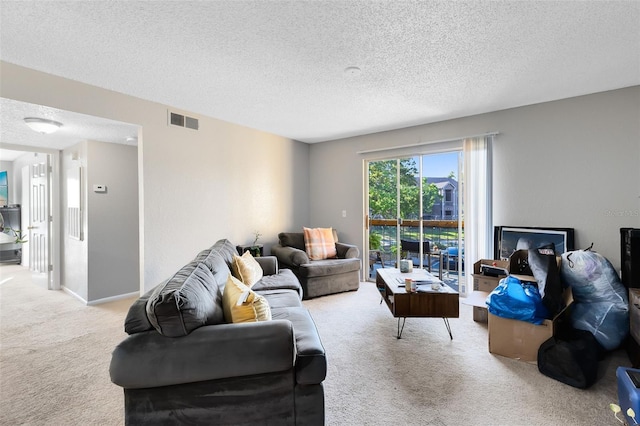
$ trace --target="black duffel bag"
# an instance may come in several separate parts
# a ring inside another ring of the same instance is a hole
[[[586,389],[596,382],[598,374],[598,363],[605,352],[591,332],[577,329],[570,329],[558,336],[551,337],[539,347],[537,361],[539,370],[542,374],[566,384],[577,388]]]

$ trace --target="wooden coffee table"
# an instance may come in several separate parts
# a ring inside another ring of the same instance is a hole
[[[402,273],[396,268],[377,268],[376,282],[378,290],[381,294],[382,300],[386,303],[394,318],[398,318],[398,331],[396,337],[400,340],[406,319],[412,317],[430,318],[437,317],[443,318],[446,327],[452,340],[452,334],[448,318],[459,318],[459,293],[425,270],[417,269],[409,273]],[[428,283],[418,285],[418,291],[414,293],[406,293],[404,286],[405,278],[410,278],[417,281],[423,281]],[[440,288],[434,291],[431,287],[431,283],[440,283]],[[399,323],[402,318],[402,327]]]

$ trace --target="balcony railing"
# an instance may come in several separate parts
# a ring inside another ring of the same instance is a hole
[[[458,247],[459,227],[458,221],[434,220],[403,220],[400,226],[400,238],[415,241],[420,241],[419,236],[420,222],[422,222],[423,228],[423,240],[429,241],[432,248],[445,249],[451,247]],[[396,241],[396,234],[397,220],[393,219],[370,219],[370,233],[376,233],[382,236],[382,248],[383,250],[398,246],[398,241]],[[464,223],[462,222],[462,229],[464,229]],[[464,234],[461,239],[464,240]]]
[[[429,241],[429,248],[431,252],[441,251],[451,253],[455,252],[456,256],[445,256],[446,265],[441,265],[436,261],[431,261],[432,272],[437,271],[443,266],[448,271],[457,271],[457,254],[463,252],[464,246],[464,235],[459,239],[459,223],[456,219],[452,221],[442,220],[403,220],[400,226],[400,240],[420,241],[420,222],[422,222],[422,231],[423,241]],[[377,262],[382,262],[387,266],[395,266],[398,250],[401,250],[401,245],[397,238],[397,219],[371,219],[369,233],[381,235],[381,247],[375,251],[380,257]],[[413,258],[415,264],[419,264],[418,253],[401,253],[401,257],[408,257]],[[459,240],[463,243],[459,248]],[[461,223],[463,230],[465,223]],[[426,260],[422,264],[426,266]]]

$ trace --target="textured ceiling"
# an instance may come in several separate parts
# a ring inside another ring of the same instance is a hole
[[[0,58],[5,61],[306,142],[316,142],[454,118],[640,84],[640,1],[349,1],[72,1],[0,2]],[[343,71],[353,65],[363,70],[358,76]]]
[[[127,138],[136,138],[138,133],[138,126],[38,105],[31,104],[8,99],[0,98],[0,147],[15,146],[61,150],[84,140],[93,140],[130,145],[137,145],[137,140],[127,140]],[[51,134],[40,134],[30,129],[24,122],[24,117],[39,117],[59,122],[64,125],[56,132]],[[0,159],[11,161],[21,154],[14,150],[8,151],[0,148]]]

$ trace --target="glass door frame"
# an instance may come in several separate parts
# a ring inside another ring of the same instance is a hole
[[[424,192],[423,181],[423,157],[446,153],[457,152],[457,178],[458,182],[457,195],[457,245],[458,249],[457,268],[460,276],[463,270],[463,216],[464,212],[463,201],[464,180],[463,171],[464,159],[461,145],[449,149],[411,154],[397,155],[385,158],[365,159],[363,164],[364,178],[364,194],[365,228],[364,237],[365,259],[371,259],[370,236],[373,218],[370,217],[370,165],[375,162],[396,160],[396,175],[395,179],[396,189],[396,220],[395,245],[397,249],[395,255],[395,265],[397,266],[402,257],[401,240],[403,223],[405,219],[401,218],[401,184],[400,180],[401,174],[401,160],[414,158],[417,160],[419,193],[418,200],[418,205],[419,216],[417,220],[418,230],[418,242],[419,250],[418,255],[420,268],[425,268],[424,262],[423,241],[425,241],[424,226],[423,196]],[[366,275],[366,280],[375,280],[375,276],[372,279],[370,270],[363,271]],[[439,268],[443,267],[443,257],[440,256]],[[445,260],[448,268],[449,259]],[[384,256],[380,262],[384,263]],[[444,212],[440,213],[444,218]]]

